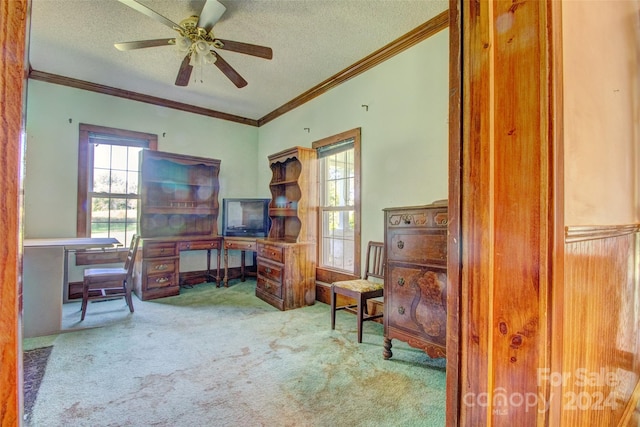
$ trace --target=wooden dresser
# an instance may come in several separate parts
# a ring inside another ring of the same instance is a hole
[[[280,310],[286,310],[315,304],[315,263],[311,261],[315,255],[315,243],[299,243],[269,242],[265,240],[257,240],[258,265],[256,291],[257,296]]]
[[[385,250],[386,264],[384,298],[384,345],[383,356],[386,360],[391,357],[392,339],[396,338],[406,342],[410,345],[423,350],[432,358],[445,357],[446,341],[447,230],[448,218],[447,200],[423,206],[389,208],[385,210]]]

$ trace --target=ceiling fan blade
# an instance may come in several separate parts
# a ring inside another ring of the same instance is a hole
[[[117,0],[122,3],[134,9],[139,12],[144,14],[153,19],[173,29],[180,29],[184,30],[184,28],[172,21],[156,12],[144,5],[140,3],[135,0]]]
[[[122,51],[126,51],[143,48],[162,46],[175,45],[175,38],[167,38],[165,39],[143,40],[139,41],[135,41],[116,43],[114,45],[118,50]]]
[[[182,62],[176,78],[175,85],[180,86],[187,86],[189,82],[191,74],[193,68],[190,64],[190,54],[187,54]]]
[[[248,84],[237,72],[237,71],[230,66],[216,51],[215,54],[217,58],[214,64],[237,86],[235,87],[242,88]]]
[[[246,43],[234,41],[218,39],[215,39],[216,42],[219,42],[223,45],[218,48],[222,49],[245,54],[263,58],[266,59],[272,59],[272,49],[267,47],[260,46]]]
[[[205,30],[209,33],[213,27],[219,20],[226,10],[226,7],[217,0],[207,0],[200,14],[199,21],[198,19],[197,27],[206,29]]]

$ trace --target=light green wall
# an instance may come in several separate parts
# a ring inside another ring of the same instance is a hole
[[[150,133],[158,135],[158,150],[221,159],[220,184],[220,200],[228,195],[239,196],[253,196],[256,192],[257,173],[255,169],[257,158],[258,128],[128,100],[67,87],[30,80],[28,86],[27,107],[25,181],[25,217],[24,226],[26,238],[64,237],[74,237],[76,233],[77,169],[78,155],[77,150],[79,123],[83,123]]]
[[[260,128],[259,135],[259,178],[258,187],[261,196],[269,197],[268,184],[271,177],[267,159],[267,155],[295,145],[309,147],[315,141],[358,127],[362,128],[362,194],[362,242],[383,239],[383,208],[390,207],[428,204],[435,200],[447,198],[448,162],[448,30],[444,30],[419,44]],[[368,110],[361,105],[368,105]]]

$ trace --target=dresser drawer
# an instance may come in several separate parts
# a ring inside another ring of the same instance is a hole
[[[150,290],[163,288],[174,287],[178,287],[177,275],[174,273],[167,273],[165,274],[158,274],[150,275],[146,276],[146,290]]]
[[[282,264],[272,263],[274,262],[269,262],[264,259],[258,258],[257,272],[259,276],[262,276],[276,282],[281,283],[282,281],[283,268]]]
[[[186,241],[182,241],[178,243],[178,250],[182,251],[189,250],[201,250],[218,249],[221,247],[220,240],[206,240]]]
[[[145,270],[147,275],[151,275],[161,273],[173,273],[177,271],[176,260],[174,259],[149,259],[144,262],[145,266]]]
[[[257,245],[255,240],[248,241],[232,240],[225,240],[224,245],[225,249],[232,250],[256,251],[256,247]]]
[[[388,260],[401,261],[422,264],[429,264],[446,265],[447,257],[447,243],[446,234],[442,232],[430,232],[426,230],[421,230],[417,233],[416,230],[406,230],[398,229],[388,233],[387,256]]]
[[[283,262],[284,258],[283,254],[284,248],[274,245],[262,243],[257,243],[257,253],[260,257],[279,262]]]
[[[272,295],[278,298],[282,298],[282,287],[280,282],[275,282],[268,279],[260,275],[258,275],[256,284],[257,288],[264,292]]]
[[[144,258],[169,257],[176,256],[176,247],[175,243],[171,242],[143,242],[143,254]]]
[[[390,326],[423,336],[428,335],[430,341],[443,346],[446,345],[446,285],[447,279],[446,272],[442,271],[399,265],[389,262],[388,281],[385,285],[385,315]]]

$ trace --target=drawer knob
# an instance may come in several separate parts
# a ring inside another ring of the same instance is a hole
[[[267,273],[271,273],[272,271],[268,266],[266,269],[265,267],[265,272]]]
[[[265,285],[265,289],[269,290],[270,288],[271,290],[271,287],[269,283],[266,283]]]
[[[405,311],[404,307],[400,306],[399,308],[398,306],[398,312],[400,315],[404,315]]]
[[[403,249],[404,247],[404,242],[401,240],[399,240],[397,244],[397,246],[399,249]]]
[[[399,286],[404,286],[405,282],[405,279],[402,277],[400,277],[397,282]]]
[[[165,270],[169,267],[165,264],[159,264],[161,265],[157,265],[153,268],[156,270]]]
[[[156,283],[164,283],[170,280],[166,277],[161,277],[163,278],[158,278],[156,279]]]

